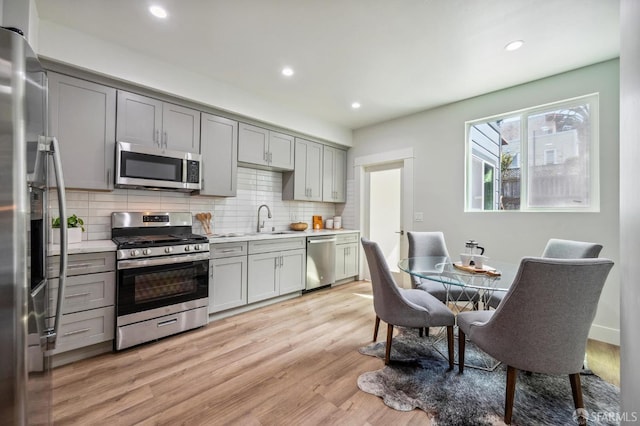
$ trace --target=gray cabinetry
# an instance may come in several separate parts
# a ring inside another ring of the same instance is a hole
[[[209,313],[214,313],[237,307],[242,306],[247,304],[247,242],[240,242],[236,243],[222,243],[210,245],[211,256],[210,267],[209,296]]]
[[[136,94],[119,90],[117,94],[117,118],[116,135],[118,141],[159,147],[173,150],[191,152],[199,152],[200,142],[200,112],[192,109]]]
[[[54,354],[57,354],[112,340],[114,336],[115,306],[115,252],[104,252],[102,253],[74,254],[68,256],[68,275],[65,294],[62,307],[62,315],[60,333]],[[51,257],[49,262],[50,298],[50,306],[54,306],[57,300],[59,261],[59,256]],[[52,309],[47,313],[47,317],[53,317],[56,309]]]
[[[303,290],[305,286],[305,273],[306,263],[305,238],[289,238],[284,239],[249,241],[248,270],[248,302],[251,303]]]
[[[290,200],[315,201],[322,201],[322,177],[323,145],[318,143],[296,138],[295,141],[295,168],[293,172],[288,172],[283,175],[283,199]]]
[[[60,74],[49,72],[49,133],[59,140],[66,187],[93,190],[113,190],[114,175],[115,136],[116,120],[116,89]]]
[[[238,161],[249,164],[283,170],[294,170],[294,137],[289,135],[272,131],[244,123],[240,123],[239,128],[238,151]]]
[[[238,122],[209,114],[202,113],[201,120],[201,131],[200,152],[202,156],[202,183],[199,195],[226,196],[235,196],[237,191],[237,157],[238,135]]]
[[[323,195],[322,200],[326,202],[338,202],[342,203],[346,202],[346,151],[325,145],[323,148]]]
[[[338,234],[336,244],[336,281],[343,280],[347,278],[358,276],[359,254],[359,233],[349,233],[347,234]]]

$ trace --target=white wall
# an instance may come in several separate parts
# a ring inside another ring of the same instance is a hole
[[[540,255],[548,239],[553,237],[598,242],[604,246],[601,256],[610,258],[616,262],[603,291],[595,321],[590,334],[591,338],[619,345],[619,273],[619,143],[619,61],[614,60],[570,72],[371,126],[355,131],[353,147],[348,154],[348,171],[353,178],[353,158],[410,147],[414,149],[414,212],[424,212],[424,222],[414,222],[410,228],[420,231],[439,230],[444,231],[450,254],[462,252],[464,240],[474,239],[482,243],[489,257],[516,263],[524,255]],[[600,167],[601,209],[600,213],[464,212],[464,185],[465,121],[472,120],[586,94],[600,92]]]
[[[188,71],[181,67],[157,60],[141,53],[44,20],[40,20],[38,54],[43,57],[176,96],[245,116],[281,127],[346,146],[352,146],[352,130],[304,115],[294,109],[282,105],[278,105],[237,88],[212,79],[204,75]],[[116,22],[113,30],[117,30]]]
[[[640,180],[640,28],[640,3],[636,0],[622,0],[621,5],[621,27],[620,84],[621,101],[620,122],[620,185],[621,295],[621,321],[623,325],[621,340],[621,412],[640,415],[640,369],[638,365],[638,354],[640,354],[640,340],[636,331],[640,320],[640,290],[637,264],[640,257],[640,190],[637,185]]]

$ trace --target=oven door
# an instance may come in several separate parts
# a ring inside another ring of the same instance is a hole
[[[186,305],[190,302],[208,298],[208,283],[209,253],[198,253],[194,254],[135,260],[122,260],[118,262],[117,291],[117,316],[119,317],[174,305]]]

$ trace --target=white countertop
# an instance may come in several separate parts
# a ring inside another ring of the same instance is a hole
[[[92,240],[88,241],[84,240],[77,243],[68,244],[68,254],[74,254],[91,253],[112,251],[116,251],[116,244],[111,241],[113,240]],[[56,244],[49,244],[47,255],[52,256],[60,254],[60,245]]]
[[[293,231],[283,231],[256,233],[240,233],[214,234],[209,236],[209,243],[219,243],[245,241],[270,239],[285,238],[290,238],[316,236],[331,235],[346,233],[355,233],[360,231],[354,230],[342,229],[338,230],[332,229],[323,229],[319,230]],[[87,241],[85,240],[78,243],[69,244],[69,249],[68,254],[94,253],[99,252],[116,251],[116,244],[109,240],[93,240]],[[47,255],[52,256],[60,254],[60,246],[56,244],[49,244]]]
[[[340,229],[341,230],[332,229],[310,230],[309,229],[304,231],[282,231],[253,233],[237,233],[217,234],[209,235],[209,243],[219,243],[245,241],[260,240],[282,238],[310,237],[315,236],[333,235],[347,233],[356,233],[360,231],[356,230]]]

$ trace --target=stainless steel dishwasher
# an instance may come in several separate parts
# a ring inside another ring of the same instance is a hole
[[[335,251],[336,239],[335,235],[330,235],[326,236],[307,237],[307,265],[306,284],[305,291],[309,291],[321,287],[329,285],[335,282]]]

